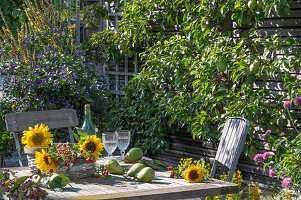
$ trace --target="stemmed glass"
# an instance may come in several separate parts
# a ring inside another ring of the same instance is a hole
[[[102,133],[102,139],[103,145],[105,150],[108,154],[109,159],[113,158],[112,157],[113,152],[116,150],[117,146],[117,134],[114,132],[104,132],[106,133]]]
[[[118,134],[117,140],[117,144],[118,148],[121,152],[121,154],[120,159],[123,160],[125,154],[125,150],[126,150],[130,143],[130,131],[126,130],[118,130],[120,131],[116,131],[117,136]]]

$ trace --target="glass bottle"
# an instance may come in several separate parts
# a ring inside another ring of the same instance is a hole
[[[95,127],[92,122],[91,111],[91,109],[90,104],[85,104],[85,114],[84,114],[85,116],[83,124],[81,128],[82,130],[83,131],[88,133],[88,135],[94,135],[96,134],[95,129]]]

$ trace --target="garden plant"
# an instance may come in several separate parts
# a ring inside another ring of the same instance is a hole
[[[217,142],[223,122],[230,116],[242,116],[249,120],[251,124],[248,138],[243,151],[252,158],[256,153],[260,145],[255,139],[255,135],[263,133],[263,131],[253,129],[259,125],[264,129],[276,126],[280,128],[286,126],[285,116],[277,102],[292,99],[301,93],[300,81],[291,75],[290,71],[299,70],[301,50],[295,47],[301,42],[280,33],[266,36],[258,28],[258,24],[264,22],[264,18],[273,14],[290,13],[290,1],[250,1],[250,5],[245,1],[201,1],[191,0],[187,1],[179,0],[173,1],[167,0],[155,1],[130,1],[123,8],[122,18],[117,31],[103,31],[93,35],[87,47],[92,58],[96,53],[105,53],[107,57],[99,57],[98,62],[105,62],[110,65],[126,56],[132,60],[133,52],[137,52],[143,65],[142,71],[136,75],[124,89],[125,97],[119,100],[120,104],[111,110],[112,121],[112,127],[118,127],[130,128],[135,135],[135,142],[148,151],[163,148],[165,144],[162,139],[168,128],[177,129],[185,128],[195,138]],[[265,84],[274,79],[278,79],[287,91],[288,96],[273,95],[268,89],[255,87],[255,81],[260,80]],[[235,35],[232,28],[233,24],[247,28]],[[287,49],[281,58],[277,57],[277,52],[281,50],[284,45]]]
[[[201,0],[129,0],[122,9],[123,13],[118,25],[118,30],[106,30],[94,34],[90,40],[75,47],[75,31],[71,16],[75,14],[74,7],[67,7],[64,1],[53,1],[21,0],[15,2],[16,10],[9,6],[2,6],[0,11],[2,28],[0,32],[0,71],[2,79],[0,87],[1,98],[0,143],[0,158],[10,156],[13,149],[11,135],[6,132],[4,117],[6,113],[54,109],[74,108],[77,112],[79,119],[83,118],[84,104],[89,103],[92,108],[94,123],[100,131],[111,129],[129,129],[133,135],[131,144],[144,150],[144,154],[154,154],[167,146],[164,137],[169,129],[178,130],[186,129],[193,139],[199,139],[205,142],[218,143],[223,124],[229,116],[240,116],[250,120],[250,129],[242,152],[257,161],[269,161],[264,165],[270,168],[270,177],[277,176],[282,182],[282,187],[293,189],[296,194],[300,194],[300,122],[298,117],[294,118],[294,113],[300,105],[301,81],[291,72],[300,72],[301,56],[300,40],[290,37],[280,31],[274,34],[264,34],[259,27],[272,15],[289,14],[292,0]],[[126,59],[132,61],[137,59],[142,68],[123,89],[125,95],[117,99],[112,98],[108,91],[107,79],[97,67],[99,65],[113,65]],[[192,160],[184,160],[181,167],[173,169],[172,177],[184,177],[190,182],[198,182],[209,177],[204,163],[199,162],[192,166]],[[0,176],[4,190],[13,196],[17,191],[21,191],[23,196],[30,195],[27,189],[37,186],[29,180],[24,187],[20,183],[24,178],[17,180],[8,177],[8,172],[0,170]],[[109,17],[104,4],[100,6],[93,5],[82,10],[82,19],[88,28]],[[260,144],[255,136],[263,133],[271,135],[269,142],[271,151],[259,154]],[[285,96],[273,93],[267,89],[268,82],[277,80],[285,92]],[[54,141],[66,141],[68,136],[64,131],[56,130],[54,134]],[[254,199],[259,198],[260,194],[257,187],[248,184],[246,189]],[[73,153],[69,160],[65,156],[57,165],[70,165],[74,160]],[[31,197],[45,197],[46,193],[38,188],[36,193],[30,193]],[[103,174],[106,178],[109,172],[104,169],[97,169],[95,175]],[[240,184],[242,179],[240,172],[237,172],[234,182]],[[6,10],[13,10],[10,16],[5,16]],[[49,157],[45,151],[37,156]],[[240,193],[227,198],[240,198]],[[73,147],[63,148],[69,153]],[[196,174],[194,178],[183,173]],[[258,87],[256,82],[261,82],[264,86]],[[60,147],[54,145],[53,150],[57,151]],[[52,172],[48,165],[44,170]],[[282,56],[277,56],[280,51],[284,52]],[[234,31],[232,27],[243,28]],[[17,23],[12,18],[20,19]],[[288,125],[294,126],[289,130]],[[81,145],[86,144],[80,140]],[[57,152],[52,152],[55,157]],[[282,106],[279,102],[285,102]],[[221,197],[211,197],[217,199]]]

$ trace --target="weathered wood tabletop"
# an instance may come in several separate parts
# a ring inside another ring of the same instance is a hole
[[[150,183],[145,183],[134,180],[129,180],[122,176],[114,175],[112,177],[104,178],[106,177],[94,178],[94,177],[83,179],[79,179],[74,181],[65,187],[63,192],[55,192],[47,189],[49,199],[133,199],[137,200],[144,199],[179,199],[198,198],[206,196],[212,196],[226,194],[237,193],[239,190],[239,185],[225,182],[214,179],[210,179],[205,182],[197,183],[189,183],[183,179],[174,179],[169,177],[170,172],[167,171],[163,172],[156,171],[156,178]],[[28,167],[17,167],[9,169],[13,171],[17,171],[18,176],[25,176],[30,175],[30,171]]]

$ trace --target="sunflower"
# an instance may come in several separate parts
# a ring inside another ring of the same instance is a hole
[[[22,144],[26,144],[25,148],[26,147],[30,148],[35,147],[48,147],[49,144],[52,139],[53,135],[49,132],[49,128],[43,124],[40,125],[40,126],[37,124],[34,129],[31,127],[29,127],[29,130],[25,130],[23,133],[22,140]]]
[[[185,179],[191,183],[196,183],[202,181],[203,175],[204,175],[202,170],[199,166],[195,166],[193,165],[189,167],[186,171],[185,175]]]
[[[84,153],[91,153],[94,157],[98,159],[101,154],[100,152],[103,151],[103,143],[102,143],[100,138],[96,137],[96,135],[91,135],[93,136],[88,136],[80,146],[80,149],[83,150]]]
[[[36,160],[33,162],[38,164],[37,168],[41,170],[42,171],[44,170],[45,173],[48,173],[50,169],[52,169],[54,173],[55,172],[57,171],[56,168],[55,164],[49,154],[44,151],[44,149],[42,149],[42,152],[38,152],[38,151],[35,152],[36,156]]]

